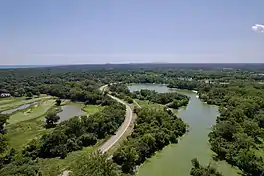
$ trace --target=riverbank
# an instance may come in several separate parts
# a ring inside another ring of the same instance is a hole
[[[190,97],[190,101],[187,107],[179,110],[177,116],[183,119],[183,121],[189,125],[189,132],[184,135],[180,140],[178,144],[172,144],[166,147],[161,151],[156,153],[156,154],[141,165],[138,169],[137,175],[142,176],[168,176],[177,174],[182,176],[189,175],[191,167],[191,160],[197,157],[201,164],[206,165],[211,162],[217,169],[225,175],[232,176],[237,176],[238,169],[232,167],[224,162],[217,162],[213,161],[212,157],[213,153],[210,149],[210,146],[208,142],[208,135],[211,130],[211,126],[215,124],[216,118],[219,114],[218,111],[218,107],[208,105],[196,97],[198,95],[194,92],[190,91],[183,91],[175,90],[170,89],[165,86],[161,85],[146,85],[142,84],[140,85],[134,85],[129,87],[130,90],[151,89],[159,92],[178,91]]]

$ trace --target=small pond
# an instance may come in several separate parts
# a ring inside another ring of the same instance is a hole
[[[60,121],[58,122],[61,122],[69,119],[75,116],[87,115],[86,114],[84,111],[83,112],[80,106],[76,104],[67,104],[69,105],[65,105],[61,107],[62,109],[62,111],[56,115],[60,116]]]

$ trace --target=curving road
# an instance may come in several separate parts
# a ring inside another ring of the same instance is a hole
[[[98,150],[103,153],[107,152],[124,134],[130,125],[132,121],[133,115],[132,109],[131,109],[129,105],[122,100],[118,98],[111,95],[108,95],[108,96],[117,101],[125,105],[126,107],[126,114],[124,122],[122,124],[116,132],[115,135],[111,136],[105,143],[100,146]],[[100,88],[101,92],[102,91],[108,86],[106,85],[101,87]]]
[[[108,94],[108,96],[117,101],[125,105],[126,107],[126,114],[124,122],[122,124],[116,132],[115,135],[111,136],[105,143],[100,146],[98,150],[103,153],[107,152],[124,134],[130,125],[132,121],[133,115],[133,114],[132,110],[128,104],[127,104],[122,100],[118,98]],[[71,171],[66,170],[64,172],[57,176],[68,176],[70,172]],[[107,86],[108,85],[103,85],[105,86],[99,87],[100,91],[104,91],[104,90]]]

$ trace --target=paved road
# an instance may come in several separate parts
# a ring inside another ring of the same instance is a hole
[[[102,86],[98,89],[103,92],[104,90],[108,85],[103,85],[105,86]]]
[[[124,101],[119,99],[119,98],[109,95],[107,96],[109,96],[113,99],[125,105],[126,107],[126,116],[124,121],[117,131],[116,131],[115,135],[111,136],[111,138],[106,141],[103,145],[99,147],[99,151],[101,151],[103,153],[107,152],[124,134],[128,128],[132,121],[133,115],[132,110],[129,105],[127,105]],[[100,90],[102,90],[101,88]]]

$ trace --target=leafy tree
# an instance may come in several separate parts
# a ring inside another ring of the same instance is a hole
[[[92,153],[87,155],[88,154],[83,155],[80,158],[77,162],[73,164],[72,169],[73,175],[78,176],[120,176],[120,174],[118,170],[118,167],[110,160],[109,160],[107,155],[98,153]]]
[[[61,99],[56,99],[56,105],[59,106],[61,105]]]
[[[0,170],[1,176],[38,176],[40,175],[38,166],[36,162],[27,157],[23,157],[23,156],[18,158],[13,162],[12,162],[4,167]]]
[[[195,176],[224,176],[219,172],[213,167],[209,164],[209,165],[205,167],[201,166],[198,160],[196,159],[198,158],[193,158],[191,162],[192,162],[192,166],[193,166],[190,172],[190,175]]]
[[[33,96],[32,92],[27,92],[26,95],[28,98],[32,98]]]
[[[46,128],[50,128],[55,127],[56,123],[59,121],[60,117],[57,115],[55,114],[57,113],[51,113],[47,114],[47,116],[45,117],[46,121]]]
[[[130,97],[126,96],[125,99],[125,101],[129,103],[129,104],[133,103],[133,99]]]
[[[7,151],[8,144],[8,140],[6,136],[6,132],[5,125],[6,124],[8,119],[9,119],[9,115],[4,114],[0,114],[0,168],[2,167],[2,163],[3,165],[9,157],[8,158],[9,154],[7,153],[8,149]]]
[[[97,139],[95,135],[93,134],[83,134],[83,135],[79,137],[79,139],[82,143],[82,145],[86,147],[91,145],[95,145],[97,141]]]
[[[2,135],[6,133],[5,127],[5,123],[6,125],[8,118],[9,120],[9,115],[7,114],[0,114],[0,134],[2,134]]]

